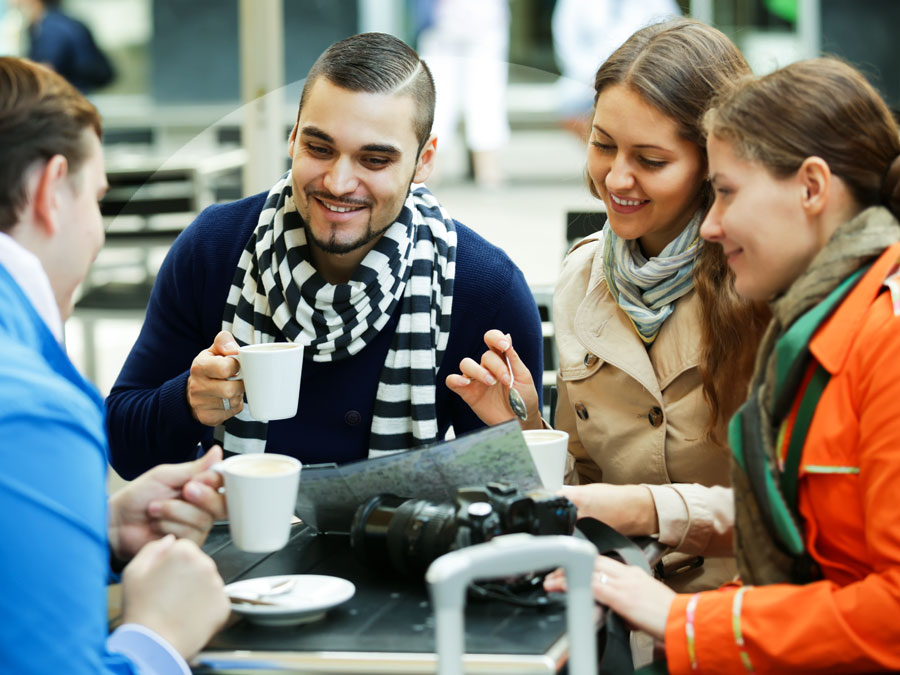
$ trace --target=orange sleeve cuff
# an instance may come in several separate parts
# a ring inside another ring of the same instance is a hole
[[[665,649],[669,673],[720,672],[744,672],[745,668],[742,662],[736,640],[732,611],[737,587],[728,585],[714,591],[708,591],[691,595],[683,594],[677,595],[670,608],[665,631]]]
[[[670,674],[691,672],[691,662],[688,649],[688,642],[686,632],[687,604],[692,596],[688,594],[677,594],[671,605],[666,623],[664,639],[667,666]]]

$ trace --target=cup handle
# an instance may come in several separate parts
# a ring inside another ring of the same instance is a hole
[[[224,461],[220,461],[208,468],[217,473],[218,473],[224,477],[225,472],[224,467]],[[225,494],[225,489],[224,484],[218,488],[217,491],[220,494]]]
[[[237,380],[241,380],[242,379],[241,375],[239,354],[229,354],[227,355],[223,355],[227,358],[233,358],[237,360],[239,365],[239,369],[237,373],[233,376],[225,378],[230,381]]]

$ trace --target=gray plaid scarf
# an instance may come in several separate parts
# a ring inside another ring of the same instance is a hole
[[[641,251],[638,241],[621,239],[611,229],[608,221],[603,230],[604,242],[603,260],[605,277],[609,288],[618,305],[631,320],[639,336],[648,347],[654,342],[663,323],[674,310],[674,302],[690,291],[693,286],[692,271],[694,262],[701,249],[702,243],[699,233],[704,214],[698,211],[681,233],[663,249],[659,255],[647,259]]]

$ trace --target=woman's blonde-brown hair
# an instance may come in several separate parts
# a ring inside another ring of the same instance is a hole
[[[715,98],[751,72],[743,56],[728,37],[713,27],[691,19],[681,18],[646,27],[636,32],[599,68],[595,80],[595,103],[605,88],[615,85],[626,85],[645,101],[676,122],[681,136],[697,145],[705,161],[706,134],[703,124],[704,115]],[[694,285],[701,303],[701,361],[699,365],[704,394],[711,412],[708,431],[719,443],[724,441],[715,432],[745,399],[746,386],[752,373],[755,351],[769,317],[767,307],[744,300],[734,292],[733,275],[727,265],[720,246],[704,245],[693,269]],[[712,190],[707,180],[699,187],[701,210],[706,211],[712,202]],[[594,196],[599,197],[592,182],[587,182]]]
[[[731,144],[738,155],[744,159],[759,162],[778,178],[794,175],[807,157],[818,156],[827,163],[832,173],[841,179],[862,208],[883,203],[900,217],[900,171],[890,169],[900,164],[900,131],[886,104],[861,73],[849,65],[834,58],[819,58],[794,63],[758,79],[743,82],[732,91],[720,97],[706,116],[705,126],[711,134]]]

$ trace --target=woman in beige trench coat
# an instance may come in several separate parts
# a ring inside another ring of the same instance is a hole
[[[711,200],[701,119],[714,96],[750,71],[735,46],[720,31],[690,19],[678,19],[639,30],[602,65],[596,75],[594,116],[587,163],[590,190],[605,203],[609,221],[602,231],[577,244],[568,254],[554,296],[555,333],[559,352],[557,427],[570,433],[568,484],[563,493],[579,506],[579,514],[598,517],[628,535],[655,534],[672,549],[662,572],[668,583],[679,590],[714,587],[735,575],[728,550],[709,551],[708,541],[730,519],[729,456],[722,433],[726,421],[743,396],[752,366],[749,356],[729,360],[729,354],[752,355],[767,318],[765,310],[737,298],[719,248],[704,245],[697,232]],[[522,427],[541,427],[534,381],[514,352],[512,337],[493,330],[484,336],[488,349],[479,364],[468,358],[447,382],[489,425],[512,417],[505,395],[509,379],[503,354],[511,359],[516,387],[526,400],[530,415]],[[695,498],[696,486],[722,486],[710,493]],[[724,557],[704,560],[695,554],[701,550]]]

